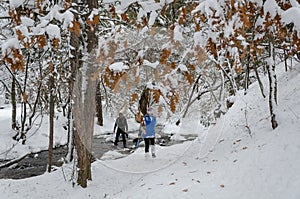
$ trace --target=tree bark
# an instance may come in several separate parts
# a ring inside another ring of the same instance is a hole
[[[43,83],[42,78],[39,83],[39,87],[37,93],[37,94],[33,108],[32,107],[32,112],[29,118],[29,123],[30,127],[32,125],[32,121],[36,113],[37,107],[40,100],[40,97],[42,89],[41,90]],[[42,63],[39,63],[39,67],[40,77],[44,76],[43,75],[42,67]]]
[[[97,84],[96,97],[96,108],[97,120],[97,124],[101,126],[103,126],[103,120],[102,105],[102,101],[100,89],[100,80]]]
[[[16,82],[15,78],[12,78],[11,94],[11,98],[12,110],[12,129],[16,129],[17,128],[16,115],[16,108],[17,110],[16,105]]]
[[[94,124],[95,107],[96,81],[91,77],[94,71],[93,66],[85,62],[82,67],[87,69],[78,72],[76,80],[74,86],[74,121],[76,129],[74,133],[75,133],[75,145],[77,150],[78,164],[79,169],[78,174],[78,184],[85,188],[87,185],[87,180],[92,180],[91,171],[91,160],[92,144]],[[82,85],[86,80],[86,88]]]
[[[272,128],[274,129],[278,127],[278,124],[276,119],[276,115],[274,111],[275,104],[276,106],[277,104],[277,80],[275,70],[276,57],[274,43],[274,39],[270,34],[269,39],[269,49],[270,61],[272,58],[272,62],[271,66],[269,62],[267,65],[267,67],[269,82],[269,107],[271,119]]]
[[[261,93],[264,98],[266,97],[265,92],[264,94],[264,89],[263,84],[260,78],[256,65],[256,63],[254,63],[253,68],[255,72],[256,77],[258,81]]]
[[[27,61],[25,69],[24,86],[23,85],[22,98],[23,98],[22,103],[23,114],[22,112],[21,117],[21,126],[20,139],[22,140],[22,144],[24,145],[26,141],[26,134],[28,130],[28,127],[24,127],[26,126],[27,114],[27,95],[26,90],[27,86],[28,74],[30,56],[28,56],[27,59]]]
[[[274,129],[277,128],[278,124],[276,120],[276,115],[274,112],[274,107],[276,103],[277,105],[277,80],[275,70],[275,50],[273,46],[272,47],[273,42],[270,42],[270,57],[273,58],[273,63],[270,67],[270,64],[267,64],[267,68],[269,83],[269,107],[271,119],[272,128]]]
[[[50,90],[49,111],[49,139],[48,156],[48,170],[49,174],[51,172],[52,162],[53,147],[53,143],[54,125],[54,109],[55,105],[54,100],[54,79],[53,72],[50,76],[50,86],[49,84]]]
[[[276,114],[274,112],[274,105],[275,100],[274,98],[276,90],[275,87],[276,84],[275,83],[276,79],[274,79],[275,75],[275,65],[269,66],[268,64],[267,69],[268,69],[269,87],[269,107],[271,119],[272,128],[274,129],[278,127],[278,124],[276,118]]]
[[[95,67],[96,53],[95,51],[98,43],[96,34],[94,30],[97,30],[97,26],[93,31],[88,27],[84,26],[82,29],[81,40],[84,43],[79,43],[79,39],[78,36],[72,38],[78,40],[78,46],[74,46],[76,55],[82,56],[82,54],[78,53],[80,45],[86,53],[83,58],[84,62],[76,60],[75,64],[81,69],[76,72],[76,76],[74,84],[73,93],[73,110],[75,130],[74,132],[75,138],[74,142],[77,150],[78,166],[78,178],[77,180],[78,184],[84,188],[87,187],[87,180],[92,180],[91,167],[91,161],[92,143],[94,126],[94,122],[96,102],[96,93],[97,79],[98,79]],[[90,12],[92,12],[94,8],[97,8],[98,0],[90,0],[83,3],[87,3],[89,8]],[[87,19],[82,18],[82,21],[86,21]]]
[[[140,110],[143,114],[144,116],[147,112],[147,111],[149,104],[149,89],[147,88],[145,89],[144,89],[139,101],[139,106]]]
[[[69,162],[73,160],[73,156],[75,141],[75,131],[73,111],[73,93],[74,85],[77,73],[81,64],[82,64],[80,60],[82,56],[80,51],[79,49],[80,41],[79,43],[80,38],[77,36],[75,32],[71,33],[70,45],[72,46],[71,50],[72,58],[70,58],[70,77],[68,81],[69,91],[68,96],[69,94],[68,111],[68,139],[67,143],[68,147],[68,152],[66,156],[66,161]]]
[[[199,82],[201,75],[201,74],[199,75],[198,76],[196,80],[193,84],[193,87],[191,92],[189,96],[188,102],[185,109],[184,113],[182,117],[185,118],[189,108],[191,104],[192,98],[197,87],[197,85]]]

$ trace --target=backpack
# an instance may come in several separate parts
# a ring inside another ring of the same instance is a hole
[[[143,117],[140,112],[139,110],[135,115],[135,120],[137,123],[141,123],[143,119]]]

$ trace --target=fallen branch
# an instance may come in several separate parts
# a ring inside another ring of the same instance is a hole
[[[29,152],[28,154],[26,154],[20,157],[9,161],[5,163],[0,165],[0,169],[6,167],[8,167],[20,161],[26,157],[26,156],[30,154]]]

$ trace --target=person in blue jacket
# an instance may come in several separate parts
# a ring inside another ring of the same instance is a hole
[[[149,146],[151,151],[152,157],[156,157],[155,150],[155,134],[156,118],[153,114],[153,112],[152,108],[149,108],[147,114],[144,115],[142,124],[141,129],[142,138],[144,139],[145,147],[145,153],[146,157],[149,156]]]

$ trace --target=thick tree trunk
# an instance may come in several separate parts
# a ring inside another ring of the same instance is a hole
[[[91,172],[91,151],[86,148],[85,144],[82,139],[80,134],[76,129],[74,132],[75,141],[75,145],[77,150],[78,161],[78,165],[79,169],[78,174],[77,183],[83,187],[87,187],[87,180],[91,180],[92,179]]]
[[[95,108],[96,103],[95,100],[96,80],[91,79],[91,75],[94,71],[93,66],[86,63],[84,63],[82,68],[86,68],[86,72],[85,70],[78,72],[76,80],[74,86],[74,121],[76,129],[75,134],[75,145],[77,150],[78,164],[79,169],[78,174],[78,178],[77,182],[83,187],[87,187],[87,180],[92,180],[91,171],[91,160],[92,144],[94,124]],[[86,87],[82,86],[85,85]]]
[[[84,27],[83,26],[80,41],[77,34],[73,34],[72,40],[76,40],[76,46],[73,47],[77,56],[74,65],[81,69],[77,71],[73,89],[73,109],[75,132],[74,130],[75,139],[74,143],[77,150],[78,165],[79,169],[77,183],[83,187],[87,187],[87,180],[92,180],[91,169],[91,162],[92,142],[93,136],[96,101],[96,92],[97,80],[95,67],[96,53],[95,51],[98,43],[97,37],[95,31],[97,27],[92,30],[88,27]],[[83,1],[84,4],[88,3],[88,7],[91,13],[94,8],[98,8],[98,0],[90,0],[88,1]],[[83,49],[86,53],[83,58],[84,62],[80,61],[79,56],[83,56],[78,49]],[[86,21],[84,17],[80,20]]]

